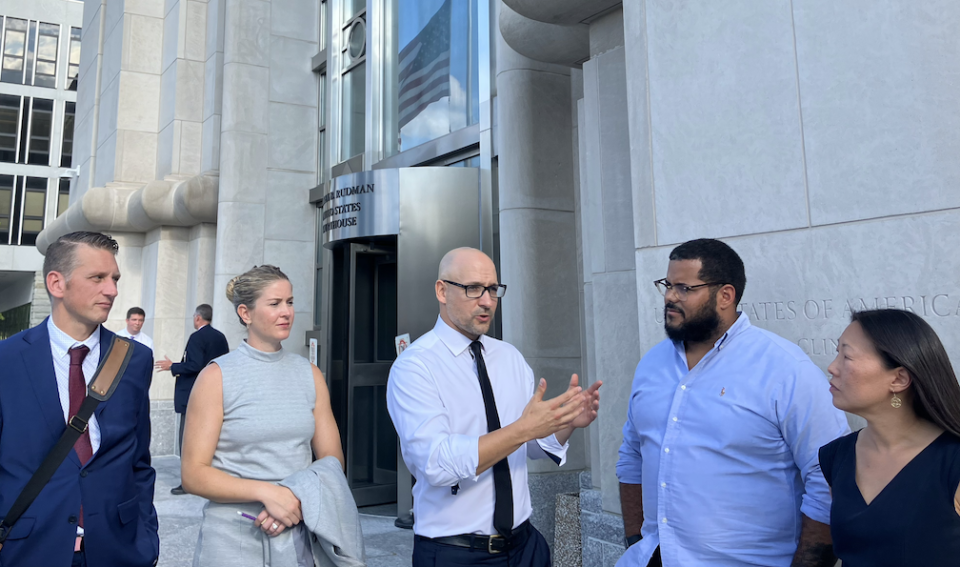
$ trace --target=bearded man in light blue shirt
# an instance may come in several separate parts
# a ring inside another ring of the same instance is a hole
[[[666,278],[654,282],[665,298],[664,323],[668,338],[651,349],[637,365],[617,467],[628,549],[617,566],[831,566],[835,563],[829,529],[830,493],[818,463],[818,448],[849,431],[845,416],[833,406],[826,377],[796,345],[772,333],[752,326],[746,314],[736,312],[746,283],[742,260],[729,246],[717,240],[701,239],[682,244],[671,252]]]

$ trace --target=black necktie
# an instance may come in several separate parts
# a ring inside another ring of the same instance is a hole
[[[511,534],[514,519],[512,485],[508,460],[504,458],[493,466],[493,476],[495,492],[494,521],[494,527],[500,535],[507,537]],[[475,341],[470,344],[470,349],[476,362],[479,380],[484,402],[488,432],[492,432],[501,428],[494,395],[482,354],[482,343]]]

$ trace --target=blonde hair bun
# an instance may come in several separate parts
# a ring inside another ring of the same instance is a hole
[[[236,276],[229,280],[226,286],[226,291],[225,291],[227,299],[232,303],[233,303],[235,295],[235,287],[237,283],[241,276]]]

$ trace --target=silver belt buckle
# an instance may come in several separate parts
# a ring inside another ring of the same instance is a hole
[[[487,548],[488,553],[493,554],[501,553],[504,550],[495,550],[493,547],[493,542],[495,538],[504,539],[502,535],[490,535],[488,541],[488,550]]]

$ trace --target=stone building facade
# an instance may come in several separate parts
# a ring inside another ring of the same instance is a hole
[[[960,260],[950,253],[960,237],[960,166],[950,150],[960,144],[956,30],[960,9],[952,2],[796,0],[792,2],[540,0],[85,0],[74,165],[80,171],[66,212],[47,226],[36,243],[41,252],[59,234],[85,228],[111,231],[121,242],[121,293],[110,324],[118,329],[127,306],[142,305],[158,356],[180,356],[196,303],[213,303],[215,323],[235,346],[243,334],[222,293],[227,280],[257,263],[275,263],[291,275],[298,313],[289,347],[306,354],[308,338],[319,340],[319,366],[327,371],[335,261],[318,242],[316,197],[338,175],[381,168],[447,165],[476,168],[488,237],[483,243],[511,290],[500,306],[502,338],[516,345],[555,395],[571,374],[604,381],[599,420],[573,442],[568,464],[559,469],[531,463],[536,524],[553,537],[555,495],[579,492],[583,565],[610,565],[622,552],[618,484],[614,471],[633,370],[641,355],[662,338],[662,301],[651,282],[663,276],[671,247],[697,236],[723,238],[742,255],[749,280],[741,308],[754,323],[796,342],[825,370],[851,309],[880,306],[910,307],[930,320],[955,358],[960,337]],[[155,450],[173,450],[173,379],[160,373],[154,379]]]

